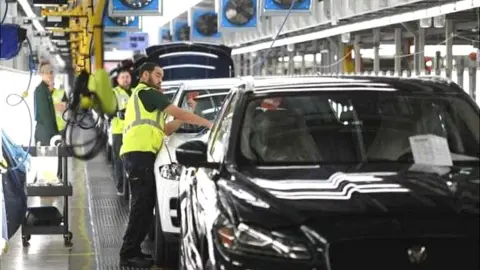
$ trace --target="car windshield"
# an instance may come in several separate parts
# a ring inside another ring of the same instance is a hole
[[[301,94],[286,94],[270,97],[252,98],[247,105],[239,144],[243,159],[255,164],[271,165],[280,164],[344,164],[367,162],[393,162],[410,163],[414,162],[411,144],[412,136],[423,135],[435,135],[446,139],[453,162],[479,162],[479,113],[461,94],[421,93],[393,91],[329,91],[327,92],[308,92]]]
[[[207,119],[213,121],[221,107],[228,93],[229,89],[204,89],[200,90],[191,90],[185,91],[182,95],[180,106],[184,109],[188,111],[192,112],[199,116]],[[205,128],[200,126],[188,124],[183,124],[177,132],[184,133],[197,133],[203,130]]]

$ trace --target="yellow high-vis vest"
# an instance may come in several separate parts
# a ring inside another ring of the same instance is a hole
[[[131,152],[151,152],[155,154],[159,152],[163,144],[165,119],[163,111],[156,110],[153,112],[148,112],[143,105],[138,95],[140,91],[156,91],[156,90],[140,82],[134,90],[127,104],[125,116],[123,138],[123,143],[120,151],[120,155]]]
[[[56,120],[57,126],[59,131],[61,131],[65,128],[66,124],[65,120],[63,118],[63,112],[56,109],[55,106],[56,105],[62,103],[62,100],[65,94],[65,90],[54,89],[52,93],[52,99],[54,106],[55,110]]]
[[[118,86],[113,89],[113,90],[116,96],[117,101],[118,111],[121,111],[126,109],[129,98],[127,91],[119,86]],[[124,120],[123,120],[118,117],[114,117],[111,122],[111,133],[114,134],[121,134],[123,133],[124,125]]]

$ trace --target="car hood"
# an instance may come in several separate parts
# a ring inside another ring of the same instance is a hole
[[[234,177],[241,181],[223,181],[220,185],[222,194],[228,198],[226,206],[234,211],[239,222],[258,224],[269,229],[307,226],[327,239],[336,240],[360,237],[412,235],[431,234],[440,235],[457,234],[478,236],[479,216],[479,178],[478,167],[442,168],[412,166],[406,168],[401,166],[392,170],[369,170],[365,168],[361,171],[330,169],[325,167],[314,169],[285,169],[249,170],[233,173]]]

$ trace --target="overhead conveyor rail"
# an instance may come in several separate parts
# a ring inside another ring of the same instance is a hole
[[[480,1],[472,0],[461,0],[453,1],[449,0],[439,1],[400,1],[362,0],[353,2],[359,5],[366,2],[374,3],[377,2],[389,2],[390,6],[384,8],[379,10],[366,13],[363,12],[359,14],[351,13],[340,20],[336,19],[334,15],[329,19],[316,24],[309,24],[303,31],[299,31],[301,24],[306,25],[305,20],[311,20],[310,16],[301,16],[289,18],[282,34],[272,45],[271,37],[278,31],[278,21],[282,18],[274,18],[266,22],[271,26],[266,26],[266,29],[252,32],[242,32],[226,36],[225,41],[226,45],[239,47],[232,51],[232,55],[237,55],[265,50],[271,47],[278,47],[337,36],[342,34],[355,32],[397,24],[464,11],[480,7]],[[337,9],[348,9],[348,5],[337,5]],[[408,2],[414,2],[409,5],[398,4]],[[284,36],[283,33],[289,33]],[[336,13],[332,10],[332,14]],[[311,16],[316,16],[315,13]],[[291,25],[289,29],[289,22]]]

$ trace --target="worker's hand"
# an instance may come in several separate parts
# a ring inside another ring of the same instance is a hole
[[[213,124],[211,121],[209,125],[207,128],[212,129],[213,128]]]
[[[58,103],[60,104],[55,104],[55,109],[61,112],[64,112],[66,109],[66,104],[64,103]]]

